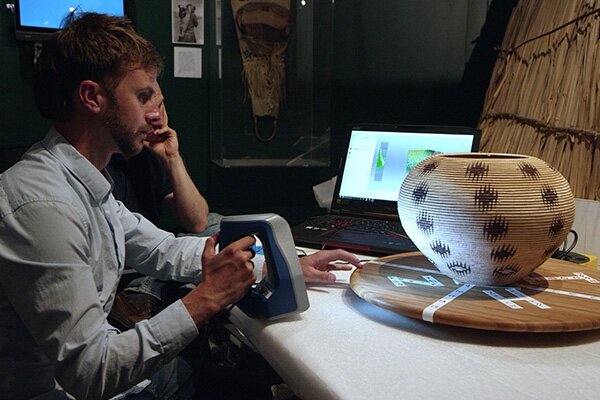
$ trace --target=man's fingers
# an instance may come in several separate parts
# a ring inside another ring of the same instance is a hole
[[[309,273],[305,275],[305,280],[308,282],[327,282],[332,283],[336,281],[336,277],[333,273],[326,271],[321,271],[314,269]]]
[[[202,258],[207,257],[209,258],[214,256],[216,253],[216,244],[217,244],[220,232],[217,232],[210,237],[205,241],[205,245]],[[203,259],[203,263],[204,265],[204,261]]]
[[[362,268],[362,264],[359,258],[353,254],[341,249],[335,249],[333,250],[327,250],[316,253],[315,254],[320,256],[320,263],[337,261],[337,260],[346,262],[358,268]]]

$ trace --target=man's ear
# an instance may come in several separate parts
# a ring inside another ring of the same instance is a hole
[[[79,84],[78,91],[78,97],[83,107],[93,113],[99,113],[108,105],[108,99],[106,91],[96,82],[91,80],[84,80]]]

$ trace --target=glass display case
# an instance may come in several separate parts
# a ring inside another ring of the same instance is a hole
[[[259,166],[282,167],[321,167],[330,165],[330,129],[333,2],[317,0],[275,0],[271,2],[254,2],[246,0],[211,0],[207,6],[214,30],[207,35],[213,39],[208,42],[209,63],[210,122],[211,160],[221,167],[254,167]]]

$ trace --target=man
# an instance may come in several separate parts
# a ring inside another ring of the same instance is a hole
[[[253,237],[245,237],[216,252],[218,234],[208,238],[188,237],[175,238],[171,233],[160,230],[139,214],[133,214],[114,199],[104,168],[115,151],[131,156],[141,151],[145,140],[153,135],[153,128],[145,119],[159,111],[162,103],[157,78],[162,66],[161,58],[151,44],[137,34],[126,19],[96,14],[85,14],[49,38],[37,62],[34,89],[35,100],[42,114],[55,122],[44,140],[33,146],[18,163],[0,176],[0,398],[27,398],[64,399],[69,397],[103,399],[131,390],[146,398],[189,398],[190,367],[177,354],[198,335],[198,328],[216,314],[242,298],[255,280],[249,247],[254,243]],[[118,280],[125,264],[154,277],[198,283],[195,288],[152,318],[137,323],[134,328],[121,333],[107,323],[106,316],[112,304]],[[360,267],[357,258],[342,251],[316,253],[301,259],[301,266],[307,280],[332,280],[333,260],[342,259]]]
[[[117,200],[121,200],[130,211],[139,212],[156,225],[161,218],[163,201],[167,203],[178,223],[178,230],[188,233],[202,234],[215,233],[218,227],[219,217],[209,214],[209,208],[205,198],[201,195],[188,173],[182,158],[179,153],[179,145],[176,131],[169,126],[168,114],[162,101],[159,113],[152,113],[147,116],[147,121],[154,129],[148,136],[143,150],[136,155],[128,156],[117,153],[111,157],[107,169],[113,181],[113,194]]]

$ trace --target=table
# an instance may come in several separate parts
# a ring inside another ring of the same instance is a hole
[[[479,330],[435,324],[403,316],[368,303],[356,295],[349,286],[350,272],[337,272],[338,280],[335,284],[308,284],[310,308],[304,313],[277,321],[252,320],[237,308],[232,309],[230,320],[273,367],[299,397],[306,400],[333,399],[476,399],[596,399],[600,393],[600,330],[563,333],[514,333]]]

